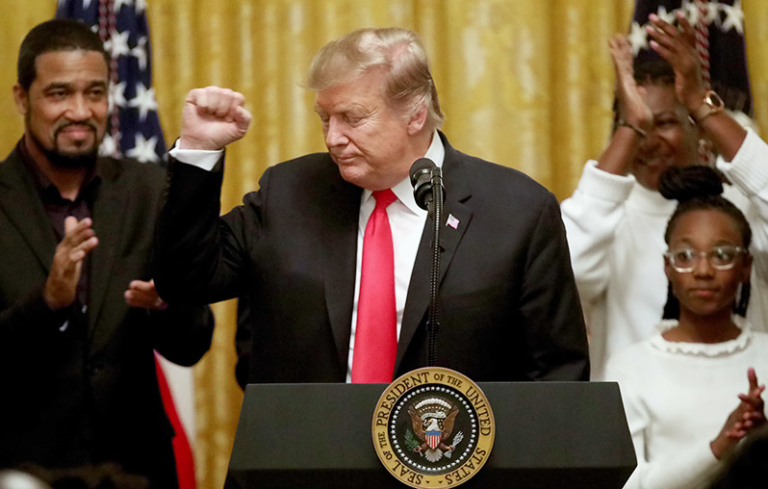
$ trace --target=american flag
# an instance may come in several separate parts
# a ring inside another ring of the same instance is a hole
[[[142,162],[150,162],[164,165],[166,148],[157,111],[157,104],[151,82],[151,56],[149,31],[146,13],[146,0],[59,0],[56,17],[76,19],[91,25],[93,30],[99,34],[111,56],[110,75],[110,116],[107,133],[100,148],[100,155],[131,158]],[[158,382],[165,410],[176,433],[173,443],[180,489],[196,489],[193,454],[186,433],[187,429],[178,415],[176,402],[172,392],[174,383],[191,384],[191,371],[184,372],[187,379],[167,377],[163,364],[168,363],[156,353],[156,366]]]
[[[752,104],[745,49],[744,26],[744,16],[740,0],[637,0],[628,39],[632,47],[633,53],[640,61],[659,56],[650,49],[648,36],[643,27],[648,23],[648,14],[654,13],[670,23],[674,23],[676,11],[682,11],[697,32],[697,42],[703,66],[708,71],[712,87],[724,101],[727,108],[742,112],[748,116],[752,116]]]
[[[151,56],[148,24],[146,14],[146,0],[59,0],[56,17],[78,19],[92,26],[93,30],[99,34],[112,58],[110,69],[110,105],[111,113],[107,134],[100,148],[101,155],[130,158],[143,162],[164,163],[166,148],[158,115],[155,94],[151,81]]]
[[[448,217],[445,225],[449,226],[454,229],[457,229],[460,222],[458,219],[451,214],[450,213]]]

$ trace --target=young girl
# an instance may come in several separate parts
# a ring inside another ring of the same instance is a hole
[[[711,168],[699,166],[669,170],[662,179],[660,190],[664,196],[680,202],[669,221],[665,235],[668,250],[664,255],[664,269],[669,282],[669,297],[663,321],[653,336],[620,352],[610,359],[606,368],[606,376],[619,382],[639,465],[624,487],[661,489],[706,487],[723,459],[749,431],[765,423],[764,405],[761,395],[766,386],[758,386],[758,378],[768,377],[768,334],[754,331],[744,318],[749,298],[749,283],[752,261],[749,251],[751,230],[742,212],[720,195],[723,189],[719,174]],[[741,395],[739,386],[748,390]]]

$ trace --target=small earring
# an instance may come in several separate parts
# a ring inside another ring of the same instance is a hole
[[[702,138],[698,140],[698,155],[700,163],[705,166],[714,166],[715,158],[714,154],[712,150],[712,145],[710,141],[706,139]]]

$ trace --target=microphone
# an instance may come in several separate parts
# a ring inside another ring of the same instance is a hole
[[[443,205],[445,198],[445,191],[441,168],[437,167],[434,162],[426,158],[420,158],[412,166],[410,172],[410,180],[414,190],[415,201],[420,208],[427,210],[432,220],[432,247],[433,257],[431,265],[430,298],[426,328],[427,332],[427,365],[432,366],[436,365],[437,332],[439,328],[439,298],[438,294],[440,278],[440,240]]]
[[[444,201],[445,190],[442,177],[442,172],[440,168],[436,166],[434,162],[427,158],[419,158],[412,166],[410,170],[410,179],[411,183],[414,188],[414,197],[416,202],[419,207],[425,210],[429,210],[429,205],[433,199],[433,192],[434,186],[439,185],[442,190],[442,200]]]

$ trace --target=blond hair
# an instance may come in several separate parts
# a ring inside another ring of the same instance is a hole
[[[385,80],[382,89],[385,100],[391,105],[412,115],[425,106],[428,108],[425,127],[429,132],[442,126],[445,117],[441,110],[434,82],[432,78],[426,52],[417,34],[403,28],[366,28],[356,30],[325,45],[314,58],[310,66],[307,82],[307,87],[315,92],[357,78],[373,68],[382,68],[385,72]]]

